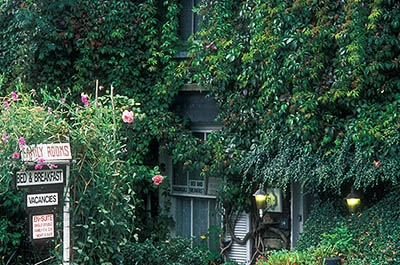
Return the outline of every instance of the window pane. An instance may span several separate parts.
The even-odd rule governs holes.
[[[214,200],[210,200],[210,204],[209,213],[210,217],[208,218],[210,219],[209,232],[210,237],[209,238],[209,248],[212,250],[219,250],[219,235],[218,237],[221,227],[221,218],[219,214],[217,213],[216,208],[216,201]]]
[[[189,192],[192,193],[204,194],[206,189],[205,188],[205,183],[204,176],[201,175],[201,170],[197,170],[189,173]]]
[[[175,212],[176,232],[178,236],[186,237],[187,238],[191,237],[191,199],[189,198],[179,198],[177,199],[176,200],[176,210]]]
[[[193,232],[195,237],[196,235],[196,241],[197,243],[201,242],[202,239],[199,237],[207,234],[208,230],[208,199],[204,199],[194,198],[193,209]]]
[[[187,185],[187,172],[183,170],[183,164],[181,163],[179,163],[174,166],[173,183],[173,185]]]
[[[181,0],[180,3],[182,7],[179,18],[180,26],[180,34],[182,38],[185,42],[188,38],[193,32],[192,33],[193,27],[193,10],[192,12],[193,4],[192,0]]]
[[[199,27],[201,19],[201,17],[196,13],[194,13],[194,20],[193,33],[197,32],[198,30],[199,32]],[[194,1],[195,3],[195,7],[199,7],[201,0],[196,0]]]
[[[205,176],[201,175],[201,170],[193,170],[195,171],[191,171],[189,174],[189,179],[192,180],[204,180],[204,177]]]

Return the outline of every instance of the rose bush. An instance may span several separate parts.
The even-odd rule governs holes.
[[[28,226],[23,208],[23,191],[14,191],[12,178],[15,170],[24,170],[25,166],[21,159],[21,154],[29,145],[43,143],[70,142],[73,158],[77,163],[71,167],[71,206],[74,212],[71,222],[73,228],[73,244],[74,260],[79,263],[96,264],[107,261],[111,262],[124,260],[123,254],[119,251],[128,241],[136,242],[141,231],[146,229],[136,217],[140,214],[145,197],[139,193],[145,186],[149,194],[157,188],[152,186],[152,176],[158,176],[153,183],[161,184],[163,178],[156,167],[149,167],[133,160],[127,150],[127,143],[133,138],[140,140],[140,135],[132,135],[132,127],[140,127],[140,122],[145,122],[146,117],[133,99],[119,95],[96,98],[97,104],[91,104],[90,95],[83,95],[79,103],[66,103],[66,99],[70,98],[69,92],[54,97],[46,93],[41,102],[35,93],[26,93],[23,84],[19,84],[17,92],[0,96],[0,102],[9,102],[0,106],[0,133],[2,137],[0,141],[0,214],[2,220],[14,220],[0,224],[0,263],[20,263],[27,262],[34,263],[39,261],[40,257],[33,255],[28,257],[23,253],[29,248]],[[122,113],[127,109],[133,110],[139,117],[136,124],[124,123]],[[58,168],[43,159],[38,159],[34,169]],[[145,152],[135,152],[135,159],[143,159]],[[53,249],[58,258],[62,254]],[[139,146],[131,145],[131,149]]]

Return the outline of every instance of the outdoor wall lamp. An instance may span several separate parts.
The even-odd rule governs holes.
[[[260,188],[252,195],[255,197],[256,205],[259,210],[260,218],[264,217],[263,216],[263,208],[267,207],[266,206],[266,204],[267,194],[261,189],[261,185]]]
[[[353,214],[357,211],[361,203],[361,198],[358,194],[353,191],[350,192],[352,193],[350,193],[345,197],[346,203],[348,207],[350,213]]]

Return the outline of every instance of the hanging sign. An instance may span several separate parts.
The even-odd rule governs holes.
[[[38,185],[53,184],[63,183],[64,179],[64,174],[63,169],[50,169],[48,170],[29,170],[16,172],[16,183],[17,187]]]
[[[59,199],[59,195],[56,191],[52,193],[30,194],[26,194],[26,207],[29,208],[35,207],[54,206],[58,206]]]
[[[55,215],[53,214],[44,214],[40,215],[32,215],[31,220],[31,233],[32,239],[36,240],[54,238],[55,236]]]
[[[25,152],[23,152],[21,156],[23,161],[36,161],[40,159],[44,159],[45,161],[64,160],[71,160],[72,158],[71,151],[69,143],[53,143],[51,144],[41,144],[30,146],[26,148]]]

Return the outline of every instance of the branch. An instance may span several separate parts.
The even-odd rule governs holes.
[[[114,88],[111,84],[111,98],[113,113],[113,121],[114,125],[113,132],[113,138],[115,144],[116,142],[116,121],[115,106],[113,94]]]

